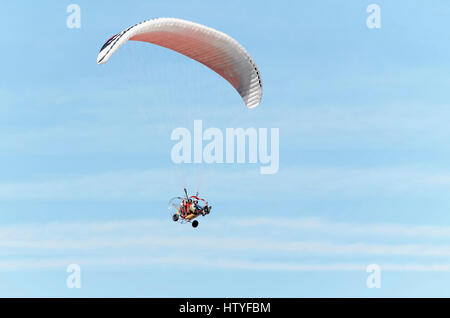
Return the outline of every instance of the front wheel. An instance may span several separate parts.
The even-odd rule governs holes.
[[[172,217],[173,221],[176,222],[179,220],[179,215],[178,214],[174,214]]]
[[[192,225],[195,229],[198,225],[200,223],[196,220],[195,219],[192,223]]]

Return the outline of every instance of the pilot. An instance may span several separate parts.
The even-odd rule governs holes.
[[[187,215],[188,209],[189,201],[191,201],[190,199],[186,200],[188,199],[183,199],[180,205],[180,208],[181,214],[183,217]]]
[[[193,205],[196,212],[198,213],[202,211],[202,207],[198,204],[198,200],[196,199],[195,198],[193,202],[195,203]]]
[[[192,213],[196,213],[196,209],[195,204],[196,203],[192,204],[192,199],[188,199],[187,203],[189,206],[189,212]]]

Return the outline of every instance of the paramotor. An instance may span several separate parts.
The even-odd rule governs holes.
[[[195,229],[198,225],[198,221],[194,219],[200,215],[205,216],[210,213],[212,207],[208,203],[205,199],[199,197],[198,194],[189,197],[185,188],[185,197],[176,197],[172,198],[169,202],[169,212],[174,222],[185,223],[190,222]]]

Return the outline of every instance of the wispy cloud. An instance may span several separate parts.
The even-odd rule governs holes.
[[[343,222],[335,222],[320,218],[274,218],[260,217],[258,218],[243,218],[227,220],[223,220],[222,224],[231,224],[238,227],[258,228],[262,227],[266,228],[288,230],[300,230],[319,231],[322,233],[337,234],[343,236],[353,236],[357,235],[362,236],[416,237],[429,238],[450,238],[450,226],[436,225],[389,224],[377,223],[370,224]]]
[[[294,240],[281,234],[268,239],[260,234],[251,236],[245,231],[250,227],[265,227],[268,223],[264,217],[256,220],[242,219],[228,220],[212,222],[208,231],[188,235],[184,228],[175,225],[171,228],[164,227],[166,222],[159,219],[107,222],[59,223],[5,226],[0,228],[0,248],[13,250],[17,253],[21,251],[26,255],[26,250],[75,250],[80,251],[104,249],[111,253],[111,249],[124,252],[149,250],[173,252],[189,250],[194,243],[196,251],[211,251],[215,253],[220,251],[249,252],[261,255],[279,254],[291,257],[302,257],[310,255],[351,256],[440,257],[450,257],[450,246],[444,243],[438,245],[389,243],[391,244],[368,243],[363,240],[366,234],[360,231],[365,228],[377,235],[388,233],[394,237],[415,236],[423,238],[448,238],[445,227],[435,226],[422,227],[403,225],[375,225],[343,224],[315,219],[290,221],[281,219],[274,225],[286,229],[298,228],[326,232],[332,228],[327,237],[320,240]],[[351,234],[355,237],[354,242],[337,243],[336,241]],[[225,237],[215,234],[219,226],[231,233]]]
[[[436,246],[413,244],[392,244],[388,245],[360,243],[339,244],[317,241],[264,241],[263,237],[251,239],[235,237],[217,238],[210,236],[159,236],[142,236],[134,237],[124,236],[117,238],[94,237],[86,239],[62,239],[8,240],[0,242],[0,247],[4,248],[41,250],[48,249],[55,249],[66,250],[70,249],[81,250],[91,250],[113,248],[113,249],[138,248],[142,250],[167,248],[178,249],[184,251],[190,249],[194,243],[196,250],[225,251],[241,251],[262,253],[268,255],[272,253],[287,253],[291,256],[323,255],[376,256],[422,256],[450,257],[450,245]]]
[[[220,258],[216,259],[175,257],[158,257],[152,258],[146,257],[132,258],[128,257],[126,258],[63,258],[47,260],[39,260],[35,259],[21,260],[0,261],[0,270],[9,271],[53,269],[58,269],[65,270],[69,264],[77,264],[82,266],[95,267],[112,267],[116,266],[123,267],[141,267],[150,268],[163,266],[165,267],[169,266],[178,268],[179,266],[206,269],[238,270],[253,271],[301,272],[365,271],[369,264],[357,263],[334,263],[320,264],[306,263],[284,262],[260,262],[245,260]],[[450,272],[450,264],[414,263],[397,264],[387,263],[385,264],[379,264],[381,271],[446,272]]]
[[[374,196],[393,196],[404,193],[419,195],[446,191],[450,183],[450,171],[431,169],[426,167],[414,166],[381,167],[373,168],[332,168],[308,166],[302,166],[282,168],[279,173],[268,177],[259,175],[257,168],[253,169],[242,169],[225,165],[219,169],[211,169],[205,166],[201,173],[207,176],[207,182],[208,192],[223,197],[223,193],[238,198],[258,198],[276,195],[296,195],[300,192],[313,196],[326,194],[349,196]],[[197,180],[199,176],[190,171],[191,178],[181,172],[174,164],[170,169],[129,170],[115,171],[84,175],[49,176],[42,180],[0,182],[0,200],[48,200],[52,201],[65,200],[81,200],[108,201],[121,200],[154,201],[155,197],[167,196],[174,189],[182,187],[182,183],[189,179]],[[239,179],[240,187],[228,187]],[[241,189],[246,188],[245,194]],[[275,182],[277,187],[272,187]]]

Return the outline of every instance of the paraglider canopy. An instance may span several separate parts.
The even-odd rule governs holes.
[[[188,21],[174,18],[156,18],[139,23],[111,37],[102,47],[97,58],[97,63],[102,64],[107,62],[117,49],[129,40],[146,42],[161,46],[175,51],[193,59],[209,67],[229,82],[239,93],[248,108],[254,108],[260,104],[262,97],[262,81],[256,64],[244,48],[235,40],[224,33],[203,25]]]

